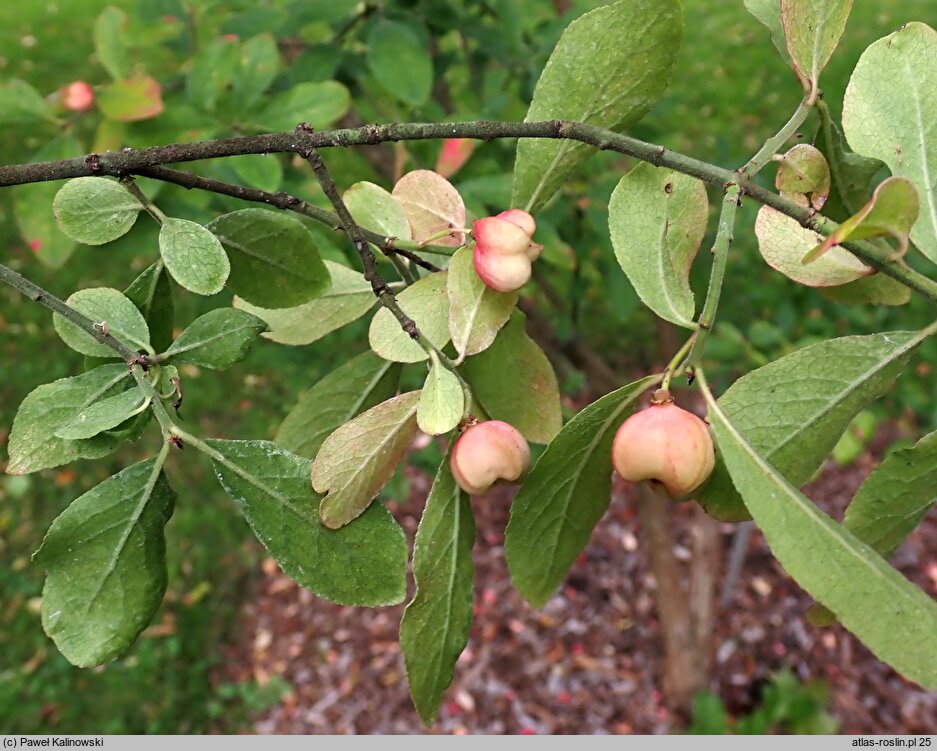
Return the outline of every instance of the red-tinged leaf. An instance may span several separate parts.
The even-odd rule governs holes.
[[[102,111],[108,118],[123,122],[141,121],[153,118],[163,113],[163,104],[160,84],[152,77],[145,74],[127,79],[116,81],[105,88],[99,98],[99,104]]]
[[[850,240],[858,240],[884,236],[892,237],[898,244],[897,255],[903,255],[907,250],[909,233],[919,214],[920,206],[917,192],[912,183],[905,178],[891,177],[882,182],[876,189],[868,203],[855,214],[844,222],[820,244],[815,247],[803,257],[801,264],[807,264],[817,259],[834,246]]]
[[[466,138],[445,139],[434,170],[444,177],[448,178],[455,174],[467,161],[473,152],[476,144],[475,140]]]

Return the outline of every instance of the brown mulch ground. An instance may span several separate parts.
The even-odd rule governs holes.
[[[617,487],[612,505],[558,594],[540,611],[532,609],[511,587],[503,553],[503,533],[508,517],[510,493],[474,500],[477,518],[475,622],[435,728],[425,729],[410,702],[396,635],[403,608],[358,609],[330,604],[295,586],[268,560],[242,613],[238,642],[228,646],[217,681],[265,681],[278,673],[293,687],[285,699],[254,724],[259,733],[520,733],[656,733],[676,731],[660,690],[661,651],[652,584],[633,500],[625,488]],[[830,710],[844,733],[932,733],[937,731],[937,693],[924,691],[887,668],[842,627],[818,629],[803,619],[811,600],[784,574],[757,531],[750,537],[745,567],[728,606],[719,614],[714,649],[713,686],[733,714],[754,708],[761,687],[774,671],[788,665],[802,680],[823,679],[833,695]],[[937,520],[931,516],[900,549],[892,563],[931,596],[937,595]],[[867,454],[849,468],[830,466],[806,491],[833,517],[841,520],[845,505],[876,460]],[[431,478],[414,473],[410,500],[391,508],[412,540]],[[690,514],[679,508],[678,556],[688,556],[683,529]],[[727,552],[735,529],[724,524],[723,543]]]

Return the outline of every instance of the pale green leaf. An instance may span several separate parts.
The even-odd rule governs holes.
[[[795,70],[802,82],[805,92],[812,100],[817,96],[819,75],[829,60],[841,37],[852,7],[852,0],[781,0],[780,5],[782,22],[788,50],[791,56]]]
[[[331,279],[331,286],[319,297],[296,307],[271,309],[254,306],[238,297],[234,297],[234,306],[258,316],[268,324],[269,330],[263,336],[279,343],[295,346],[309,344],[356,320],[373,308],[377,301],[370,286],[361,273],[352,270],[343,265],[326,260],[325,265]]]
[[[346,525],[364,512],[391,477],[410,445],[417,432],[416,413],[420,395],[418,390],[394,397],[364,412],[332,433],[323,443],[313,463],[311,472],[312,486],[319,493],[328,493],[320,507],[320,517],[325,526],[336,529]]]
[[[767,28],[770,33],[772,42],[787,63],[791,65],[790,54],[787,48],[787,43],[781,18],[781,0],[743,0],[744,5],[748,12]]]
[[[681,6],[677,0],[620,0],[585,14],[571,23],[560,38],[537,83],[525,121],[571,120],[620,131],[636,122],[652,108],[667,87],[682,40],[683,22]],[[512,204],[535,214],[563,184],[571,172],[596,151],[593,147],[570,140],[520,139],[517,149]]]
[[[60,186],[57,182],[50,181],[35,184],[18,186],[13,189],[13,213],[20,235],[28,247],[42,263],[51,268],[60,268],[73,253],[76,243],[59,229],[52,210],[52,204]],[[62,135],[47,143],[30,157],[29,162],[55,161],[74,157],[82,153],[82,146],[74,137]]]
[[[822,152],[811,144],[801,143],[794,146],[779,158],[775,184],[781,195],[802,205],[811,207],[819,211],[824,205],[830,193],[831,187],[831,177],[830,168]]]
[[[186,328],[165,352],[167,358],[174,363],[189,363],[213,369],[224,370],[245,357],[257,338],[267,328],[264,321],[250,313],[232,308],[219,308],[201,316]]]
[[[210,231],[196,222],[174,218],[167,218],[164,222],[159,235],[159,247],[162,258],[168,272],[176,282],[189,291],[202,295],[212,295],[222,290],[231,270],[230,262],[224,248],[218,238]]]
[[[800,349],[740,378],[720,397],[719,406],[736,428],[759,454],[793,485],[800,486],[810,479],[831,451],[856,414],[891,388],[923,337],[919,333],[898,331],[865,336],[852,336],[825,341]],[[730,521],[746,517],[720,456],[708,484],[703,489],[698,501],[713,515]]]
[[[430,170],[415,170],[404,175],[394,186],[392,195],[404,210],[410,225],[412,240],[419,242],[429,241],[433,244],[460,247],[465,241],[466,209],[461,195],[444,177]],[[437,237],[448,230],[452,230],[448,235]]]
[[[568,570],[586,545],[596,524],[605,512],[610,501],[612,469],[611,448],[615,433],[641,394],[658,380],[658,376],[650,376],[606,395],[581,411],[554,438],[528,475],[512,506],[510,520],[505,535],[505,550],[512,580],[523,596],[536,607],[543,606],[566,576]]]
[[[423,386],[417,412],[417,423],[420,430],[430,435],[440,435],[453,430],[460,422],[464,413],[464,392],[457,376],[441,364],[436,354],[432,352],[430,369]]]
[[[149,401],[140,389],[135,386],[123,392],[91,403],[79,411],[71,421],[54,432],[56,437],[70,440],[87,439],[118,426],[126,420],[141,412],[148,407]]]
[[[65,464],[80,458],[99,458],[112,452],[120,442],[119,438],[106,434],[85,440],[72,441],[56,438],[56,432],[72,422],[82,410],[92,404],[117,392],[125,379],[130,378],[130,371],[123,362],[100,366],[81,375],[62,379],[38,387],[29,393],[20,405],[13,422],[8,445],[9,462],[6,470],[8,474],[19,475]]]
[[[708,215],[708,200],[704,185],[696,179],[642,162],[623,177],[613,192],[609,204],[609,225],[616,258],[641,299],[661,318],[688,328],[694,328],[695,301],[689,283],[689,272],[706,230]]]
[[[805,265],[801,260],[812,250],[823,243],[825,238],[821,235],[803,227],[795,220],[768,206],[763,206],[759,211],[755,226],[760,251],[767,264],[795,282],[811,287],[831,287],[851,282],[875,272],[842,247],[833,247],[811,263]]]
[[[399,384],[401,365],[381,359],[369,350],[343,364],[303,394],[281,424],[275,438],[277,444],[297,455],[313,459],[326,438],[345,423],[363,412],[395,395]]]
[[[448,318],[449,314],[449,302],[447,294],[447,276],[445,272],[437,272],[424,277],[401,292],[396,299],[400,307],[416,324],[421,334],[440,350],[449,342]],[[390,311],[382,307],[373,318],[369,330],[369,342],[372,349],[384,359],[406,363],[419,362],[428,359],[427,352],[402,329],[399,322]]]
[[[458,250],[453,257],[448,268],[447,292],[449,300],[449,330],[452,341],[460,358],[479,353],[489,347],[516,307],[519,291],[504,293],[498,292],[485,285],[475,270],[472,249],[465,247]]]
[[[164,528],[174,509],[175,494],[154,460],[147,460],[130,466],[96,486],[73,502],[52,524],[34,558],[46,571],[41,610],[43,627],[69,662],[80,667],[89,667],[109,661],[126,651],[150,622],[161,602],[167,585]]]
[[[880,159],[886,163],[894,176],[908,178],[916,188],[921,201],[921,216],[911,231],[911,241],[932,261],[937,262],[937,138],[933,138],[933,124],[937,117],[937,69],[934,64],[937,54],[937,32],[925,24],[913,22],[868,47],[857,64],[846,90],[843,107],[843,126],[850,146],[861,155]]]
[[[62,232],[74,241],[90,245],[99,245],[111,242],[127,233],[133,226],[144,205],[117,181],[100,177],[83,177],[70,180],[57,192],[52,204],[52,210]]]
[[[845,527],[884,557],[888,558],[923,519],[937,502],[937,431],[925,436],[913,446],[897,450],[888,456],[863,482],[846,511],[844,522]]]
[[[248,208],[222,215],[207,225],[228,252],[231,264],[231,272],[228,286],[243,299],[255,305],[271,308],[289,308],[308,302],[326,292],[330,283],[328,270],[321,259],[315,238],[300,220],[285,213],[256,208]]]
[[[441,464],[424,509],[414,544],[413,568],[416,590],[404,613],[400,628],[400,645],[404,658],[411,697],[424,723],[428,726],[434,721],[443,695],[453,680],[455,663],[466,645],[473,612],[473,580],[474,570],[471,552],[475,539],[475,523],[468,497],[456,484],[452,476],[447,457]]]
[[[708,394],[710,420],[719,449],[734,482],[775,556],[791,577],[807,592],[826,607],[881,660],[908,678],[931,690],[937,690],[937,604],[886,563],[880,555],[845,528],[837,524],[779,474],[746,439]]]
[[[132,349],[147,349],[149,345],[149,331],[145,320],[140,312],[128,298],[117,290],[109,288],[88,288],[76,292],[67,298],[66,303],[98,324],[107,324],[108,333]],[[114,351],[108,346],[100,343],[87,333],[57,313],[53,317],[53,325],[60,338],[71,348],[85,355],[105,358],[114,357]]]
[[[461,371],[471,386],[475,400],[491,418],[507,422],[513,426],[530,442],[548,444],[562,427],[562,420],[559,390],[555,373],[543,350],[525,333],[525,315],[517,311],[503,328],[491,346],[483,352],[466,360]]]
[[[345,114],[350,104],[350,96],[346,86],[334,81],[300,83],[287,91],[269,96],[263,109],[250,117],[251,122],[260,129],[267,131],[291,131],[299,124],[305,122],[316,128],[323,128],[329,126]]]
[[[310,461],[285,451],[269,441],[241,441],[213,440],[208,443],[219,454],[213,457],[216,475],[225,491],[235,502],[255,534],[290,578],[319,596],[344,605],[377,606],[397,604],[405,598],[407,546],[403,531],[383,505],[375,503],[354,522],[338,530],[325,529],[319,518],[320,496],[314,492],[309,479]]]
[[[429,96],[433,81],[433,63],[428,42],[416,28],[404,22],[388,20],[382,20],[373,26],[368,38],[367,64],[372,74],[380,85],[391,95],[410,106],[417,107],[425,103]]]
[[[344,193],[343,198],[347,208],[358,225],[387,237],[406,240],[411,238],[410,225],[402,206],[396,201],[391,193],[371,182],[361,181],[353,185]]]

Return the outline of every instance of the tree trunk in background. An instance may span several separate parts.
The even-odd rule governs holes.
[[[695,513],[691,530],[693,558],[688,587],[684,589],[681,583],[684,578],[682,568],[674,553],[675,544],[672,525],[672,502],[655,491],[649,483],[640,483],[638,505],[639,516],[649,556],[651,570],[657,584],[657,605],[664,650],[663,686],[669,707],[677,715],[685,719],[689,717],[692,698],[699,691],[708,688],[711,644],[715,612],[715,581],[719,560],[718,525],[699,508]]]

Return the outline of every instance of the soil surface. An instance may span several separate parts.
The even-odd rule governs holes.
[[[680,732],[660,690],[661,649],[653,580],[649,572],[632,490],[617,483],[611,507],[556,596],[541,610],[532,609],[511,586],[503,552],[503,534],[508,518],[511,491],[501,491],[473,501],[477,519],[475,620],[435,727],[425,729],[410,702],[396,635],[403,608],[361,609],[333,605],[292,584],[270,559],[263,565],[241,618],[238,642],[226,647],[226,659],[216,681],[263,681],[280,674],[293,688],[286,697],[254,724],[257,733],[331,734],[362,733],[525,734],[661,733]],[[829,710],[845,733],[937,733],[937,693],[928,692],[898,676],[841,627],[820,628],[807,624],[803,614],[813,601],[781,570],[757,529],[750,535],[742,574],[719,612],[713,648],[713,688],[734,716],[755,708],[762,685],[785,665],[803,680],[825,680],[831,695]],[[846,468],[829,464],[805,492],[838,521],[858,485],[876,463],[880,445]],[[932,514],[896,553],[892,563],[933,598],[937,595],[937,521]],[[404,504],[388,503],[412,542],[431,477],[413,472],[410,497]],[[690,513],[686,504],[675,508],[678,557],[688,558],[686,526]],[[722,525],[722,547],[727,555],[738,527]]]

